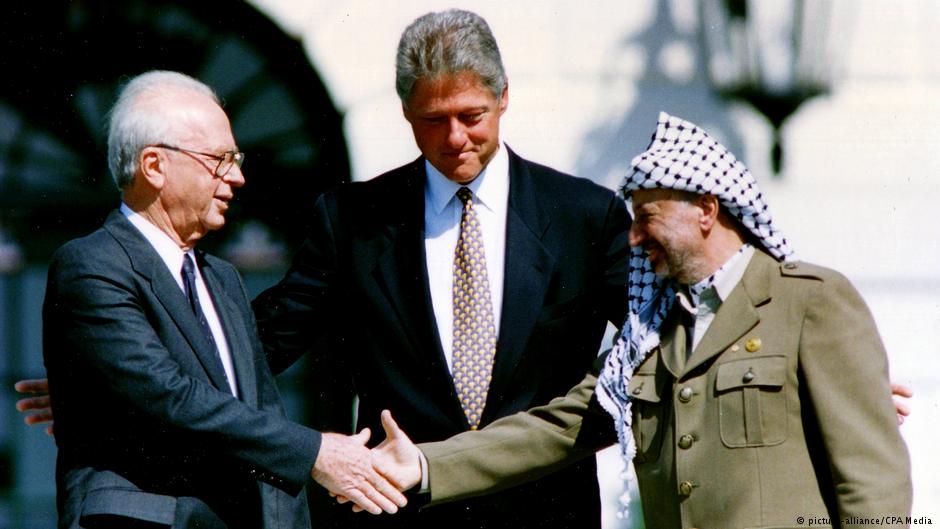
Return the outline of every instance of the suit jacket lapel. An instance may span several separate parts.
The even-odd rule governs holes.
[[[453,391],[434,316],[428,281],[424,242],[424,197],[425,179],[424,158],[420,158],[403,169],[402,183],[395,188],[399,194],[387,200],[396,207],[384,210],[387,215],[395,215],[386,222],[386,236],[388,243],[384,251],[379,256],[375,273],[377,282],[382,285],[412,345],[410,349],[419,365],[427,366],[433,371],[431,380],[444,381],[441,389]]]
[[[684,373],[687,373],[722,352],[756,325],[760,321],[756,307],[770,300],[770,276],[774,271],[777,263],[771,257],[760,251],[756,251],[741,280],[728,297],[720,306],[714,320],[687,361]]]
[[[535,189],[525,161],[510,150],[510,178],[506,236],[506,248],[504,270],[504,292],[495,363],[483,419],[485,421],[498,411],[498,406],[490,406],[491,399],[503,395],[523,355],[527,338],[530,334],[544,300],[555,260],[540,241],[550,225],[550,219],[540,207],[538,194]]]
[[[200,269],[220,320],[228,343],[228,347],[232,358],[240,400],[252,406],[257,408],[257,388],[255,383],[256,377],[252,341],[247,334],[249,326],[237,304],[231,297],[221,278],[211,266],[206,263],[200,252],[196,252],[199,254]]]
[[[220,390],[229,391],[225,375],[215,347],[206,339],[184,294],[157,253],[146,239],[119,211],[111,212],[104,226],[126,250],[131,259],[134,270],[149,281],[152,293],[164,307],[170,317],[176,324],[206,372],[210,381]]]

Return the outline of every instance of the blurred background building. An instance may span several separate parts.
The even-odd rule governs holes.
[[[151,68],[175,69],[194,75],[214,87],[226,104],[240,148],[247,152],[247,187],[240,192],[224,232],[210,236],[205,246],[239,264],[253,293],[277,281],[303,236],[307,211],[319,192],[342,181],[367,179],[419,155],[394,91],[394,52],[403,27],[427,11],[463,6],[486,17],[498,40],[510,80],[510,107],[503,119],[503,139],[525,157],[615,188],[634,154],[645,149],[660,110],[689,119],[715,135],[736,152],[758,178],[778,222],[802,259],[840,269],[858,286],[873,311],[890,355],[892,378],[915,388],[914,414],[901,428],[911,452],[915,486],[914,515],[940,523],[940,458],[931,445],[940,432],[940,221],[932,220],[940,197],[940,61],[940,0],[596,0],[436,1],[298,0],[211,1],[131,0],[119,3],[74,0],[0,7],[0,303],[0,529],[54,527],[54,443],[38,429],[25,427],[13,407],[15,379],[42,376],[40,311],[48,257],[57,246],[96,227],[118,200],[105,165],[106,112],[122,80]],[[352,395],[330,366],[305,361],[278,379],[294,416],[305,423],[338,429],[349,428]],[[636,497],[635,485],[613,450],[600,454],[606,528],[643,527],[637,520],[616,517],[616,499],[623,491],[622,472]]]

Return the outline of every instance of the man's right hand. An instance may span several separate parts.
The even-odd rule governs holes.
[[[401,430],[393,419],[390,411],[384,410],[381,415],[381,419],[386,438],[382,443],[372,449],[373,465],[376,471],[390,481],[402,491],[407,491],[421,483],[422,474],[421,455],[419,450],[406,434]],[[343,504],[352,501],[347,496],[333,493],[339,503]],[[363,510],[361,506],[354,504],[351,509],[355,512],[359,512]]]
[[[48,394],[49,390],[48,379],[37,379],[33,380],[23,380],[16,382],[14,386],[16,391],[20,393],[34,395],[17,401],[16,406],[17,410],[24,413],[30,412],[24,418],[24,422],[28,425],[33,425],[45,423],[49,423],[45,430],[48,435],[53,435],[53,417],[50,400]]]
[[[335,433],[323,433],[321,446],[311,475],[317,482],[335,496],[348,499],[360,508],[374,514],[379,514],[383,512],[394,513],[408,502],[405,497],[396,487],[374,469],[372,453],[366,446],[370,433],[368,427],[352,437]]]
[[[393,483],[401,490],[408,490],[416,486],[421,482],[422,474],[420,462],[421,455],[419,450],[416,446],[394,420],[390,411],[384,410],[381,415],[382,424],[387,438],[373,449],[373,463],[377,471]]]

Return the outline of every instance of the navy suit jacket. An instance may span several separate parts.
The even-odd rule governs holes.
[[[309,528],[309,515],[302,490],[319,449],[320,433],[288,421],[257,336],[255,322],[240,276],[229,263],[197,251],[197,260],[230,345],[240,398],[231,395],[216,349],[201,331],[186,298],[161,258],[138,230],[120,212],[112,212],[102,228],[59,249],[52,259],[43,311],[44,354],[56,420],[58,509],[60,528],[99,527],[194,527]]]
[[[424,243],[425,160],[421,158],[367,182],[347,184],[323,195],[316,203],[311,231],[285,278],[254,301],[261,335],[275,373],[307,351],[342,358],[359,397],[359,427],[370,426],[376,441],[381,440],[380,411],[389,408],[401,427],[417,442],[445,439],[469,428],[444,357],[430,299]],[[589,369],[595,357],[608,320],[620,325],[625,307],[628,216],[623,202],[608,189],[528,161],[511,152],[503,304],[496,356],[481,427],[501,417],[545,403],[577,383]],[[395,517],[355,518],[357,526],[406,527],[554,527],[598,528],[600,521],[598,491],[593,460],[526,486],[485,498],[414,512],[413,506]]]

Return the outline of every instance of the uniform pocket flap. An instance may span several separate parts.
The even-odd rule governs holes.
[[[655,373],[646,374],[640,373],[635,373],[631,378],[628,387],[628,394],[631,399],[639,400],[656,403],[661,402],[661,393],[658,388]]]
[[[113,488],[103,488],[90,491],[86,495],[82,505],[82,517],[113,516],[118,516],[160,524],[169,525],[174,524],[177,499],[174,497],[149,493],[137,490]]]
[[[780,387],[786,382],[786,356],[763,356],[729,361],[719,365],[717,373],[716,390],[720,392],[732,389],[751,386]]]

